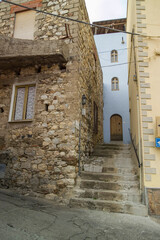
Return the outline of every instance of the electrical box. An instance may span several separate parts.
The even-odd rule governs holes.
[[[136,81],[137,81],[137,77],[136,73],[133,77],[133,80]]]
[[[160,117],[156,117],[156,137],[159,138],[160,138]]]

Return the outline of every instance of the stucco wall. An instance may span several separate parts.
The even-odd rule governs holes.
[[[126,35],[122,33],[114,33],[112,34],[108,34],[96,35],[94,36],[96,43],[103,72],[103,82],[104,90],[103,88],[104,98],[104,112],[103,116],[104,120],[103,122],[104,142],[106,143],[110,142],[110,120],[111,116],[115,114],[119,114],[122,118],[123,124],[122,129],[123,127],[123,143],[130,143],[130,138],[128,129],[130,128],[129,111],[128,83],[128,69],[127,64],[121,65],[116,65],[119,64],[127,63],[127,49]],[[119,91],[111,91],[111,79],[116,76],[119,80]],[[111,50],[118,50],[118,63],[111,63]],[[122,45],[122,36],[125,43]],[[109,65],[113,65],[113,67],[106,67]]]
[[[149,0],[137,0],[134,2],[130,0],[128,2],[128,25],[127,30],[132,31],[133,27],[137,33],[141,34],[141,36],[134,36],[135,44],[136,48],[135,53],[137,63],[137,82],[133,83],[132,80],[132,74],[130,77],[129,84],[130,88],[131,108],[135,104],[136,94],[140,95],[139,96],[139,111],[133,109],[133,113],[131,116],[131,127],[133,135],[138,135],[138,131],[139,133],[142,144],[141,145],[141,151],[143,167],[144,181],[144,187],[150,190],[145,192],[148,194],[148,202],[151,214],[159,214],[159,207],[156,203],[159,201],[160,181],[160,166],[159,161],[160,157],[160,153],[159,149],[155,147],[155,137],[157,137],[156,128],[156,116],[160,117],[159,100],[159,77],[160,73],[159,66],[160,62],[159,55],[159,37],[157,38],[156,36],[160,36],[159,24],[160,24],[159,14],[160,2],[157,0],[153,1]],[[140,120],[140,129],[139,132],[137,127],[133,125],[134,120],[139,114]],[[135,66],[132,64],[129,71],[133,74]],[[128,47],[130,47],[133,42],[129,36]],[[134,53],[134,52],[129,49],[129,55]],[[139,144],[138,140],[135,141]],[[154,191],[156,193],[154,196]],[[142,36],[144,35],[149,37]]]

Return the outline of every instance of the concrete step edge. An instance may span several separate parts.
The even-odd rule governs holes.
[[[138,193],[138,190],[124,191],[126,190],[109,190],[97,189],[83,188],[75,188],[74,191],[79,192],[77,191],[82,192],[88,191],[93,192],[100,192],[98,193],[102,192],[107,193],[112,193],[117,194],[115,193],[120,194],[125,194],[131,196],[133,195],[140,196],[140,193]]]
[[[120,148],[118,147],[127,148],[131,148],[131,145],[129,144],[98,144],[94,147],[115,147]]]
[[[130,180],[132,181],[124,181],[112,182],[108,182],[111,183],[125,184],[131,183],[135,183],[135,185],[138,185],[140,183],[134,180]],[[102,183],[109,183],[105,181],[99,180],[82,179],[78,181],[83,182],[90,182],[93,183],[91,182]]]
[[[96,199],[86,198],[70,198],[73,199],[84,201],[82,200],[86,201],[99,202],[105,203],[109,203],[112,204],[112,203],[125,205],[129,205],[143,207],[143,208],[147,207],[147,206],[141,203],[134,203],[130,201],[118,201],[120,202],[115,201],[103,200]]]
[[[120,176],[127,177],[137,177],[139,176],[132,173],[127,175],[124,175],[120,173],[112,173],[98,172],[92,172],[82,171],[81,173],[85,175],[89,174],[90,175],[94,175],[109,176],[116,176],[120,177],[118,176],[122,177]]]
[[[142,204],[130,202],[128,201],[121,201],[123,202],[113,201],[101,200],[86,198],[71,198],[69,203],[70,207],[75,206],[76,204],[76,206],[81,208],[98,209],[109,212],[114,212],[125,213],[135,215],[148,217],[148,210],[146,206]]]

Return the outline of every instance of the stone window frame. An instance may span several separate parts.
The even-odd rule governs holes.
[[[119,91],[119,79],[117,77],[113,77],[111,81],[111,90],[114,91]]]
[[[29,122],[33,121],[35,112],[35,108],[36,92],[36,83],[34,82],[30,83],[25,83],[21,84],[23,83],[15,84],[13,85],[11,101],[10,108],[9,117],[8,122]],[[26,87],[28,88],[32,86],[35,86],[35,95],[34,99],[33,114],[32,119],[27,119],[24,117],[26,112],[27,103],[26,102],[28,98],[28,94],[27,92],[27,96],[25,91],[25,96],[26,94],[25,98],[27,98],[23,101],[25,101],[25,111],[24,109],[24,105],[23,108],[23,119],[18,120],[14,120],[14,116],[16,103],[16,99],[17,95],[16,90],[21,87]]]
[[[114,49],[114,50],[111,51],[111,61],[112,63],[117,62],[118,62],[118,51]]]

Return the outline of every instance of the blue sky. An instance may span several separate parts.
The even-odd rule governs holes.
[[[127,5],[127,0],[85,0],[86,4],[90,19],[90,22],[97,21],[112,19],[120,18],[124,18],[126,17]]]

